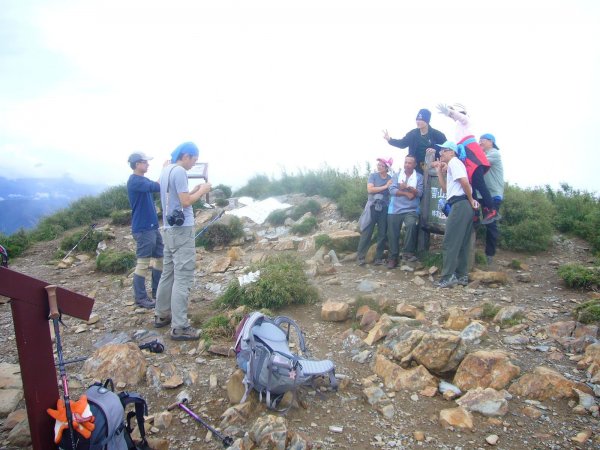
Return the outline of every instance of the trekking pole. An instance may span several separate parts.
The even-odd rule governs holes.
[[[75,436],[73,424],[73,419],[70,402],[67,378],[63,357],[59,326],[59,322],[61,322],[61,315],[58,309],[56,292],[57,286],[55,285],[49,285],[45,287],[47,292],[50,312],[49,317],[53,322],[58,359],[60,376],[62,381],[63,393],[63,399],[65,404],[66,416],[72,449],[75,450],[76,448]]]
[[[67,257],[71,254],[85,237],[95,228],[97,224],[93,223],[95,224],[91,224],[90,228],[85,234],[75,245],[65,256],[62,260],[63,261],[65,261]]]
[[[196,239],[203,233],[207,230],[209,226],[215,222],[224,214],[225,210],[221,210],[221,211],[217,216],[210,220],[208,224],[201,230],[196,234],[195,239]]]
[[[183,398],[180,402],[173,403],[172,405],[168,406],[167,410],[170,411],[178,407],[210,431],[222,442],[225,448],[226,448],[232,445],[234,441],[231,437],[225,436],[212,427],[184,404],[189,400],[187,398]]]

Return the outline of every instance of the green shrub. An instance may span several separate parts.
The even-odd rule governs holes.
[[[57,238],[63,234],[65,230],[65,228],[59,224],[50,222],[43,219],[38,223],[38,225],[31,233],[31,240],[35,242],[46,241],[52,240]]]
[[[426,267],[430,267],[434,266],[440,268],[443,266],[443,254],[441,253],[425,252],[421,257],[422,264]]]
[[[250,271],[260,270],[260,277],[256,282],[240,287],[237,279],[232,281],[226,290],[216,301],[218,306],[234,307],[245,305],[253,309],[267,308],[272,309],[278,309],[295,304],[307,304],[316,302],[318,295],[317,289],[310,284],[304,270],[304,262],[294,255],[282,253],[270,257],[260,263],[251,266]]]
[[[98,243],[111,237],[109,235],[103,232],[87,228],[74,233],[66,237],[61,241],[60,248],[61,249],[67,252],[77,245],[77,251],[84,252],[93,252],[97,249]]]
[[[573,263],[571,264],[567,264],[560,267],[558,273],[568,287],[575,288],[591,289],[600,285],[600,267],[586,267],[581,264]]]
[[[331,249],[333,244],[333,241],[330,236],[326,234],[322,234],[315,237],[315,247],[318,249],[324,246],[329,249]]]
[[[203,333],[211,337],[225,337],[230,338],[233,334],[235,330],[231,323],[229,319],[223,315],[217,315],[210,318],[203,323],[202,328]]]
[[[584,191],[576,190],[567,184],[563,183],[560,190],[555,192],[548,186],[546,186],[546,193],[550,201],[554,204],[556,213],[554,217],[554,225],[558,230],[562,232],[576,235],[586,240],[590,243],[595,251],[600,251],[600,198],[591,193]]]
[[[503,328],[509,328],[516,325],[520,324],[524,319],[524,315],[521,313],[516,313],[515,315],[510,318],[502,320],[501,324],[499,325]]]
[[[219,207],[223,208],[229,205],[229,201],[228,200],[223,198],[220,198],[216,200],[215,205]]]
[[[487,259],[485,254],[479,251],[476,251],[475,256],[475,264],[479,266],[487,266]]]
[[[210,225],[201,235],[196,238],[196,246],[202,246],[209,250],[211,250],[219,246],[224,246],[230,243],[231,241],[244,235],[243,226],[241,221],[237,216],[232,216],[227,218],[229,219],[229,224],[217,223]]]
[[[500,245],[504,248],[517,251],[528,252],[537,252],[547,250],[551,244],[553,231],[552,224],[554,209],[547,197],[540,189],[521,189],[507,184],[505,191],[505,199],[502,209],[503,218],[500,224]]]
[[[304,235],[308,234],[317,228],[317,221],[315,217],[307,217],[301,222],[294,225],[291,229],[292,233],[298,234],[300,235]]]
[[[99,271],[106,273],[125,273],[136,265],[136,257],[134,252],[126,251],[118,251],[109,249],[99,254],[96,260],[96,266]]]
[[[321,211],[321,206],[319,202],[313,199],[308,199],[299,205],[293,208],[291,215],[292,220],[297,220],[307,213],[307,212],[311,212],[314,217]]]
[[[362,213],[368,197],[366,187],[366,177],[364,180],[348,183],[344,192],[337,200],[338,209],[342,215],[349,220],[357,220]]]
[[[498,306],[487,302],[482,305],[482,313],[481,317],[484,319],[489,320],[493,319],[500,310],[501,308]]]
[[[21,254],[31,246],[31,241],[30,237],[26,231],[21,228],[17,232],[7,236],[0,234],[0,242],[5,248],[8,253],[10,259],[20,256]]]
[[[574,315],[579,322],[586,324],[600,322],[600,299],[594,299],[577,306],[574,310]]]
[[[111,224],[116,225],[124,226],[131,225],[132,215],[132,210],[115,210],[117,211],[112,211],[110,215],[111,219]]]
[[[266,221],[272,225],[274,226],[278,226],[283,225],[287,217],[288,217],[286,209],[278,209],[273,211],[267,216]]]
[[[227,199],[231,198],[232,194],[232,188],[226,185],[220,184],[213,188],[216,190],[218,190],[217,189],[222,191],[225,197],[225,199]]]

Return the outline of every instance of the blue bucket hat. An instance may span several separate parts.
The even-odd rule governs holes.
[[[496,144],[495,136],[489,133],[487,133],[480,136],[480,140],[482,139],[486,139],[491,141],[493,143],[493,147],[496,149],[499,149],[497,145]]]
[[[456,153],[458,153],[458,151],[457,144],[451,141],[446,141],[442,144],[435,144],[442,149],[448,149],[452,150]]]

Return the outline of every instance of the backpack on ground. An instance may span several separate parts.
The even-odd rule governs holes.
[[[241,402],[245,401],[251,389],[258,391],[261,402],[264,393],[267,406],[275,410],[278,403],[286,392],[292,392],[295,399],[299,387],[310,385],[314,386],[316,380],[321,377],[328,377],[332,388],[336,390],[338,385],[335,375],[335,364],[329,360],[316,361],[294,354],[290,349],[289,344],[290,332],[292,328],[296,331],[298,339],[298,346],[303,355],[307,355],[303,333],[295,321],[285,316],[270,318],[259,312],[254,312],[245,317],[237,328],[235,336],[235,349],[237,364],[245,374],[243,382],[246,390]],[[287,331],[282,330],[282,326],[287,326]]]
[[[112,380],[108,379],[105,383],[95,383],[86,390],[88,401],[94,420],[95,427],[89,439],[85,439],[75,432],[77,440],[75,448],[79,450],[149,450],[145,435],[144,416],[148,414],[146,401],[138,394],[126,392],[115,393]],[[131,420],[134,416],[136,419],[141,438],[140,442],[135,444],[131,436],[132,431]],[[68,432],[64,433],[59,446],[60,449],[69,450],[73,449]],[[125,418],[125,412],[129,404],[134,404],[134,410],[128,412]]]

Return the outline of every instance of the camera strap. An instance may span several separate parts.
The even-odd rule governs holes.
[[[169,197],[170,181],[170,177],[172,170],[176,167],[176,163],[170,170],[168,176],[167,186],[166,197],[166,214],[167,216],[171,214],[173,213],[171,212],[169,212]],[[179,200],[180,205],[181,207],[181,203]],[[181,209],[183,210],[183,206]]]

